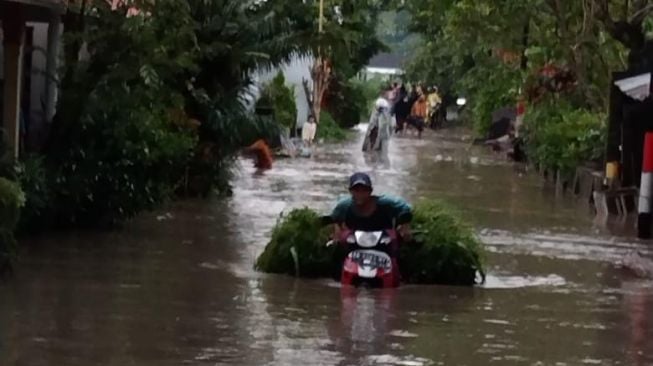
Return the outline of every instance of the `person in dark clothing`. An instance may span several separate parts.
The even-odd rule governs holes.
[[[403,131],[405,122],[409,115],[412,103],[409,103],[409,96],[405,87],[402,85],[399,93],[401,98],[397,102],[394,106],[394,113],[396,118],[396,122],[395,133]]]

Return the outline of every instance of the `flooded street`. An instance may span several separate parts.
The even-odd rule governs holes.
[[[158,212],[142,215],[119,231],[59,233],[25,241],[15,276],[0,285],[0,365],[58,366],[123,365],[153,366],[178,365],[653,365],[653,280],[638,279],[614,266],[617,261],[635,248],[650,257],[653,247],[627,236],[629,229],[617,228],[612,231],[594,225],[589,208],[568,196],[558,197],[534,175],[525,173],[486,151],[471,147],[460,131],[426,135],[425,139],[399,138],[392,140],[388,159],[365,158],[360,151],[360,136],[341,145],[319,147],[313,159],[279,160],[271,171],[258,175],[247,160],[242,162],[234,180],[234,196],[225,200],[181,202]],[[356,170],[370,171],[377,193],[400,195],[414,202],[423,197],[440,198],[456,206],[474,226],[488,249],[488,280],[484,286],[469,288],[411,285],[388,291],[346,290],[329,280],[311,281],[258,273],[251,269],[280,213],[303,205],[326,212],[346,190],[346,178]]]

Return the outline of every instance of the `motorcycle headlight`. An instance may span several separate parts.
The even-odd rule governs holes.
[[[392,240],[391,239],[390,237],[386,236],[382,238],[381,237],[380,243],[386,245],[390,244]]]
[[[350,244],[354,244],[356,243],[356,239],[354,235],[349,235],[346,240],[347,243]]]
[[[355,233],[356,237],[356,242],[359,246],[368,248],[376,246],[380,239],[383,232],[364,232],[360,231]]]

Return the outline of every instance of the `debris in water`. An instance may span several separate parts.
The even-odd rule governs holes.
[[[410,338],[414,338],[418,337],[418,335],[414,333],[409,332],[404,330],[394,330],[389,333],[390,336],[399,337]]]
[[[617,267],[628,270],[637,276],[643,278],[653,278],[653,260],[643,257],[639,251],[633,251],[627,255],[624,259],[617,263]]]
[[[420,366],[433,365],[433,361],[424,358],[409,356],[404,359],[402,359],[396,356],[385,354],[387,355],[374,355],[368,356],[369,362],[374,365],[388,365],[411,366]]]
[[[162,215],[160,215],[156,217],[157,221],[161,221],[168,220],[174,218],[174,216],[170,213],[169,212]]]

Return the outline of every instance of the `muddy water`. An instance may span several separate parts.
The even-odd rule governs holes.
[[[488,153],[468,146],[463,133],[449,132],[443,135],[430,135],[420,141],[410,138],[394,139],[387,157],[362,157],[358,140],[318,150],[313,159],[279,160],[271,171],[258,175],[246,160],[236,175],[234,197],[221,202],[187,201],[156,213],[144,215],[117,232],[97,233],[80,232],[52,235],[23,243],[23,253],[14,278],[0,285],[0,365],[410,365],[653,365],[653,282],[637,279],[613,266],[625,253],[637,249],[650,256],[649,246],[628,237],[628,225],[607,230],[593,223],[586,207],[543,186],[540,180]],[[326,211],[345,190],[346,177],[354,170],[370,171],[378,191],[404,196],[414,201],[422,197],[439,197],[456,205],[475,226],[489,250],[489,277],[486,286],[471,288],[431,286],[406,286],[394,291],[348,291],[327,280],[309,281],[255,273],[251,268],[280,212],[305,205]]]

